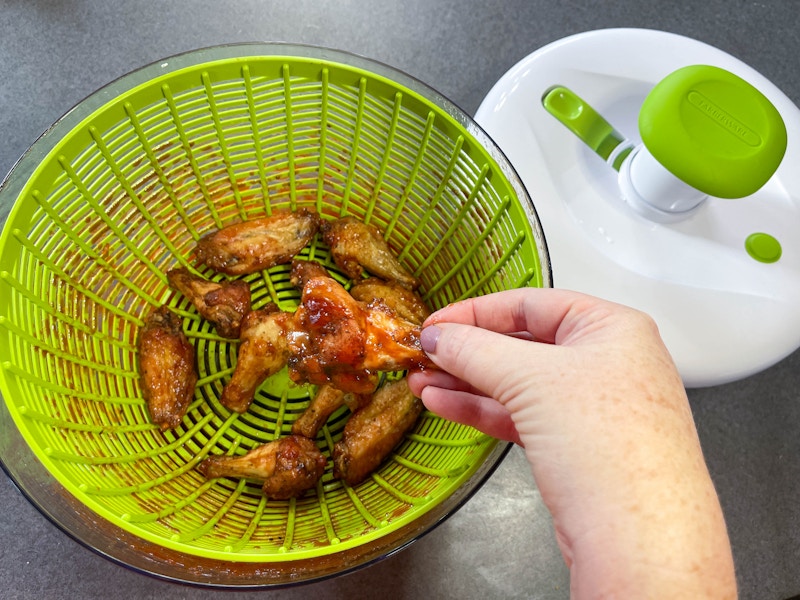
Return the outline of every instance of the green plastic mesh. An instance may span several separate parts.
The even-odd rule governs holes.
[[[319,556],[358,546],[411,522],[458,490],[499,442],[428,412],[372,478],[352,488],[332,478],[331,463],[317,488],[298,500],[265,500],[258,482],[228,479],[205,480],[195,467],[209,454],[238,454],[286,434],[309,401],[310,387],[293,385],[283,371],[263,384],[247,414],[230,413],[217,400],[236,363],[237,343],[219,337],[182,296],[168,289],[166,270],[191,264],[195,240],[210,230],[286,208],[313,207],[326,219],[350,214],[379,227],[400,259],[422,282],[421,292],[433,309],[467,297],[518,287],[549,285],[541,263],[541,245],[530,225],[531,213],[494,159],[459,120],[422,95],[373,72],[324,58],[272,55],[225,58],[166,72],[114,93],[71,130],[41,159],[19,194],[0,240],[0,390],[15,424],[37,458],[70,493],[97,514],[138,537],[187,554],[231,561],[283,561]],[[180,428],[164,433],[151,424],[137,379],[136,334],[150,308],[165,303],[182,317],[186,334],[196,347],[199,376],[195,397]],[[297,307],[299,293],[290,285],[288,265],[247,276],[255,308],[272,301],[286,311]],[[316,441],[327,456],[340,436],[348,415],[344,407],[332,416]],[[335,269],[322,242],[316,240],[302,254]]]

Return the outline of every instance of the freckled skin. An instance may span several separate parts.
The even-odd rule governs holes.
[[[410,386],[432,412],[522,444],[543,500],[552,514],[558,543],[571,573],[571,598],[736,598],[736,585],[732,557],[723,515],[702,454],[685,389],[651,317],[632,309],[564,290],[520,289],[463,301],[436,312],[425,322],[438,333],[428,353],[440,369],[409,374]],[[527,331],[527,338],[509,334]]]

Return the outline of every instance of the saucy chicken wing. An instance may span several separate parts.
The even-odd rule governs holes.
[[[207,280],[200,276],[194,275],[185,268],[176,268],[167,272],[167,276],[170,286],[183,294],[196,308],[201,316],[213,324],[218,334],[226,338],[238,338],[242,319],[251,310],[251,298],[249,284],[241,280],[224,281],[219,283]]]
[[[263,481],[263,493],[269,498],[279,500],[300,497],[308,490],[314,487],[323,475],[327,460],[312,440],[302,436],[292,435],[266,443],[241,456],[215,456],[207,458],[198,466],[198,470],[208,479],[222,477],[246,478]]]
[[[292,433],[304,436],[313,439],[325,424],[330,416],[343,405],[347,405],[349,409],[353,412],[365,404],[371,397],[364,394],[356,394],[341,391],[329,384],[324,384],[319,387],[310,404],[292,425]]]
[[[141,390],[153,422],[160,426],[161,430],[174,429],[180,424],[194,395],[197,378],[194,349],[183,332],[181,319],[166,307],[162,306],[149,313],[140,332],[138,343],[138,355]]]
[[[416,292],[396,282],[390,281],[384,281],[377,278],[371,277],[360,281],[351,287],[350,293],[356,300],[366,303],[382,302],[394,313],[400,318],[420,326],[431,313],[430,309]]]
[[[422,402],[412,394],[405,378],[385,384],[376,391],[371,401],[364,407],[355,412],[346,423],[341,440],[334,445],[333,455],[334,467],[334,477],[342,480],[353,487],[365,479],[371,472],[377,468],[414,425],[423,408]]]
[[[354,280],[361,279],[364,270],[383,279],[397,282],[402,285],[413,289],[419,286],[419,280],[407,271],[394,255],[381,233],[375,226],[369,225],[353,217],[345,217],[332,221],[325,221],[320,225],[323,239],[330,249],[334,262],[345,275]]]
[[[241,413],[246,412],[252,401],[256,391],[263,381],[283,368],[287,364],[288,353],[287,329],[291,321],[291,314],[280,312],[273,303],[266,308],[252,311],[245,316],[242,322],[237,361],[231,380],[225,385],[219,401],[230,410]]]
[[[196,251],[197,261],[215,270],[230,275],[243,275],[267,269],[279,264],[287,263],[310,242],[319,229],[320,219],[316,212],[308,209],[300,209],[294,212],[286,211],[277,211],[270,216],[230,225],[203,237],[197,242]]]
[[[369,393],[374,390],[380,371],[394,371],[431,366],[432,364],[420,345],[420,326],[398,318],[383,304],[374,305],[358,302],[332,277],[312,277],[305,284],[300,305],[294,315],[289,335],[289,363],[290,375],[295,382],[320,385],[328,383],[345,392]]]

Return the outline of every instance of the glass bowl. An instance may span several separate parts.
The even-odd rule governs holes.
[[[463,298],[524,286],[551,286],[550,266],[544,238],[530,198],[499,149],[466,114],[429,87],[383,64],[334,50],[281,44],[246,44],[209,48],[172,57],[124,76],[87,98],[52,126],[21,159],[0,188],[0,201],[13,205],[0,237],[0,450],[3,466],[27,498],[70,536],[108,558],[160,578],[194,584],[235,588],[261,588],[307,582],[351,571],[403,548],[452,513],[482,485],[507,452],[509,445],[426,412],[382,465],[363,483],[351,487],[334,478],[330,462],[317,488],[297,500],[266,500],[257,481],[225,479],[206,480],[195,467],[207,455],[240,453],[288,433],[313,393],[313,387],[292,384],[284,370],[262,384],[248,412],[232,414],[218,400],[235,364],[237,342],[219,337],[186,300],[169,288],[164,272],[173,267],[193,264],[193,244],[207,231],[283,209],[313,208],[326,220],[349,214],[378,227],[403,264],[422,281],[420,292],[433,310]],[[137,376],[136,337],[147,311],[164,303],[182,318],[184,331],[195,347],[199,378],[190,408],[178,429],[163,432],[150,421]],[[283,310],[294,310],[299,295],[289,282],[288,264],[243,277],[250,285],[254,309],[272,300]],[[350,414],[344,407],[332,415],[315,442],[328,458]],[[336,269],[323,242],[315,240],[301,254]]]

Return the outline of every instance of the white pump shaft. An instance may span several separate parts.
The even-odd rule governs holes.
[[[632,208],[644,216],[658,222],[672,222],[683,219],[693,212],[708,196],[676,177],[654,158],[644,145],[639,145],[627,158],[620,168],[619,183],[623,197]]]

